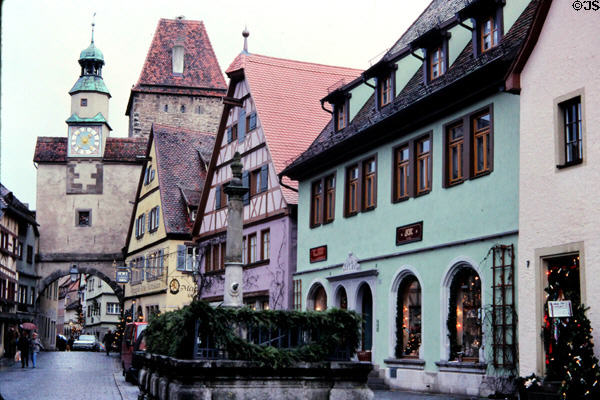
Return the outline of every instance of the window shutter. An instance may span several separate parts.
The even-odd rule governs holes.
[[[155,229],[157,229],[159,225],[160,217],[160,206],[157,206],[156,209],[155,225]]]
[[[227,143],[231,143],[233,139],[232,134],[232,128],[230,127],[228,128],[227,129]]]
[[[246,119],[246,114],[245,110],[241,110],[239,114],[238,121],[238,142],[240,143],[244,141],[245,136],[246,122],[245,117]]]
[[[257,124],[256,123],[257,117],[256,112],[254,112],[250,115],[249,120],[249,130],[251,130],[255,129]]]
[[[261,167],[260,176],[260,191],[263,192],[267,190],[268,188],[268,164],[266,164]]]
[[[148,214],[148,231],[151,231],[153,227],[152,226],[152,222],[153,218],[152,218],[154,211],[154,209],[152,209]]]
[[[177,248],[177,265],[176,269],[179,270],[185,270],[185,264],[186,246],[184,245],[178,245]]]
[[[215,199],[216,197],[215,204],[215,209],[220,209],[221,207],[221,185],[217,185],[215,188]]]
[[[243,171],[242,178],[242,186],[249,189],[249,175],[248,171]],[[248,191],[244,194],[243,199],[243,203],[244,205],[248,205],[249,203],[249,191]]]
[[[160,268],[162,272],[164,265],[164,249],[160,249],[159,253],[160,255]]]

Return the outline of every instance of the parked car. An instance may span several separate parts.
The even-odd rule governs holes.
[[[126,325],[124,332],[121,349],[121,357],[124,377],[128,381],[137,381],[137,369],[133,368],[132,363],[133,355],[134,351],[138,351],[141,343],[145,350],[145,341],[141,340],[138,340],[147,326],[147,322],[133,322]],[[135,348],[137,344],[138,348]]]
[[[72,350],[82,350],[95,351],[99,351],[100,345],[97,339],[94,335],[80,335],[79,338],[74,341],[72,348]]]
[[[64,335],[58,334],[56,338],[56,346],[59,351],[65,351],[66,349],[67,343],[67,339]]]

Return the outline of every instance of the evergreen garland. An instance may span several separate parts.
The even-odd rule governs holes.
[[[457,342],[457,331],[456,327],[457,321],[457,313],[456,309],[457,299],[458,287],[460,280],[455,277],[452,282],[450,289],[447,324],[448,335],[450,343],[450,355],[449,360],[453,360],[457,358],[457,354],[461,349]]]
[[[150,321],[146,330],[146,343],[149,352],[184,359],[193,359],[194,337],[196,321],[200,320],[199,339],[210,341],[211,346],[219,349],[226,353],[228,359],[254,361],[261,365],[274,368],[283,367],[299,361],[310,362],[322,361],[333,355],[338,350],[348,350],[352,353],[358,347],[362,317],[355,312],[333,308],[325,312],[305,312],[272,310],[254,311],[247,307],[241,308],[214,308],[204,301],[195,301],[181,309],[157,315]],[[238,336],[238,326],[271,328],[275,333],[279,329],[303,330],[312,332],[310,336],[317,339],[302,346],[290,349],[255,344]]]
[[[403,305],[402,296],[404,289],[404,282],[402,282],[397,292],[396,307],[397,305],[396,320],[396,337],[397,339],[395,349],[395,357],[400,358],[404,356],[403,347],[403,339],[404,335],[403,322]]]

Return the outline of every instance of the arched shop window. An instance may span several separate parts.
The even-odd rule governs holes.
[[[343,309],[347,309],[348,307],[348,303],[347,294],[345,288],[342,286],[340,286],[337,293],[337,299],[336,304],[339,308]]]
[[[447,324],[450,338],[450,360],[467,361],[479,361],[479,350],[482,345],[481,298],[481,281],[476,271],[469,267],[461,267],[453,278],[450,288],[450,292],[448,316]]]
[[[317,311],[323,311],[327,309],[327,296],[325,290],[322,286],[318,285],[320,286],[315,290],[314,295],[314,310]]]
[[[415,358],[419,356],[419,350],[421,342],[421,288],[417,279],[414,275],[410,275],[402,280],[397,293],[396,336],[396,343],[395,354],[396,358],[411,357]]]

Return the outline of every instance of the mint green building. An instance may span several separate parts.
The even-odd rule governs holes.
[[[538,12],[539,2],[522,0],[434,0],[380,61],[364,72],[360,78],[329,93],[321,102],[332,111],[332,120],[310,147],[281,173],[299,183],[297,269],[294,279],[295,308],[321,310],[332,307],[352,308],[365,316],[359,359],[373,361],[391,387],[420,391],[479,395],[508,390],[506,377],[517,373],[517,318],[515,265],[518,230],[519,144],[519,93],[509,93],[508,71],[527,41],[532,21]]]

